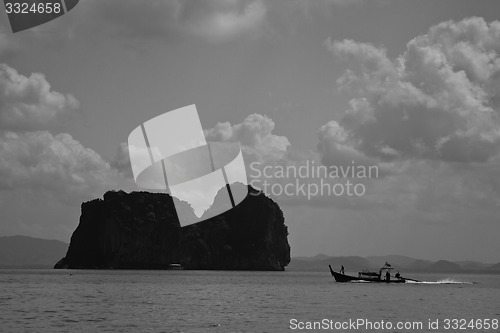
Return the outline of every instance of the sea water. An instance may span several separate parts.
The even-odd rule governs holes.
[[[302,331],[298,328],[312,328],[304,331],[374,332],[500,332],[492,327],[487,330],[467,327],[463,330],[443,327],[446,319],[471,320],[500,319],[500,275],[463,275],[451,274],[410,276],[427,282],[400,284],[370,283],[336,283],[326,268],[324,272],[242,272],[196,271],[30,270],[0,270],[0,332],[277,332]],[[380,326],[382,321],[393,324],[422,322],[422,328],[399,329]],[[361,320],[373,326],[348,327],[344,325]],[[429,329],[430,322],[440,325],[435,329]]]

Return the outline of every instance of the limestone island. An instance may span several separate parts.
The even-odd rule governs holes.
[[[65,257],[55,264],[55,269],[166,269],[177,267],[193,270],[248,270],[283,271],[290,261],[290,247],[288,241],[288,231],[282,211],[276,202],[249,186],[249,195],[233,209],[201,222],[181,227],[173,201],[178,200],[165,193],[110,191],[104,194],[103,199],[96,199],[82,204],[80,222],[73,234]],[[190,209],[188,203],[180,202]]]

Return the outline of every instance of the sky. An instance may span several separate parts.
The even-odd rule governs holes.
[[[364,195],[270,195],[283,209],[293,256],[402,254],[424,259],[473,260],[495,263],[500,261],[500,26],[496,13],[500,13],[500,2],[493,0],[204,0],[153,0],[82,0],[73,10],[55,20],[23,32],[11,33],[6,12],[0,12],[0,235],[24,235],[67,241],[78,224],[81,202],[101,197],[108,189],[136,190],[128,157],[127,138],[133,129],[157,115],[195,103],[207,140],[240,143],[250,177],[256,173],[249,165],[260,170],[309,165],[332,167],[378,166],[379,174],[374,178],[346,177],[329,181],[362,183]],[[296,179],[273,177],[268,181],[283,185]],[[321,180],[300,178],[301,183],[316,184]]]

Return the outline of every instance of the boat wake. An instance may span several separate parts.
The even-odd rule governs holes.
[[[461,281],[449,278],[446,278],[441,280],[435,281],[412,281],[408,280],[406,281],[407,283],[420,284],[474,284],[474,282],[471,282]]]

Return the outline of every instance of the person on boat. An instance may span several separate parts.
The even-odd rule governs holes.
[[[341,274],[345,275],[344,267],[342,264],[340,271]]]
[[[386,281],[389,281],[390,279],[390,274],[388,270],[385,275],[386,277]]]
[[[401,276],[399,272],[399,270],[395,275],[395,276],[398,280]]]

